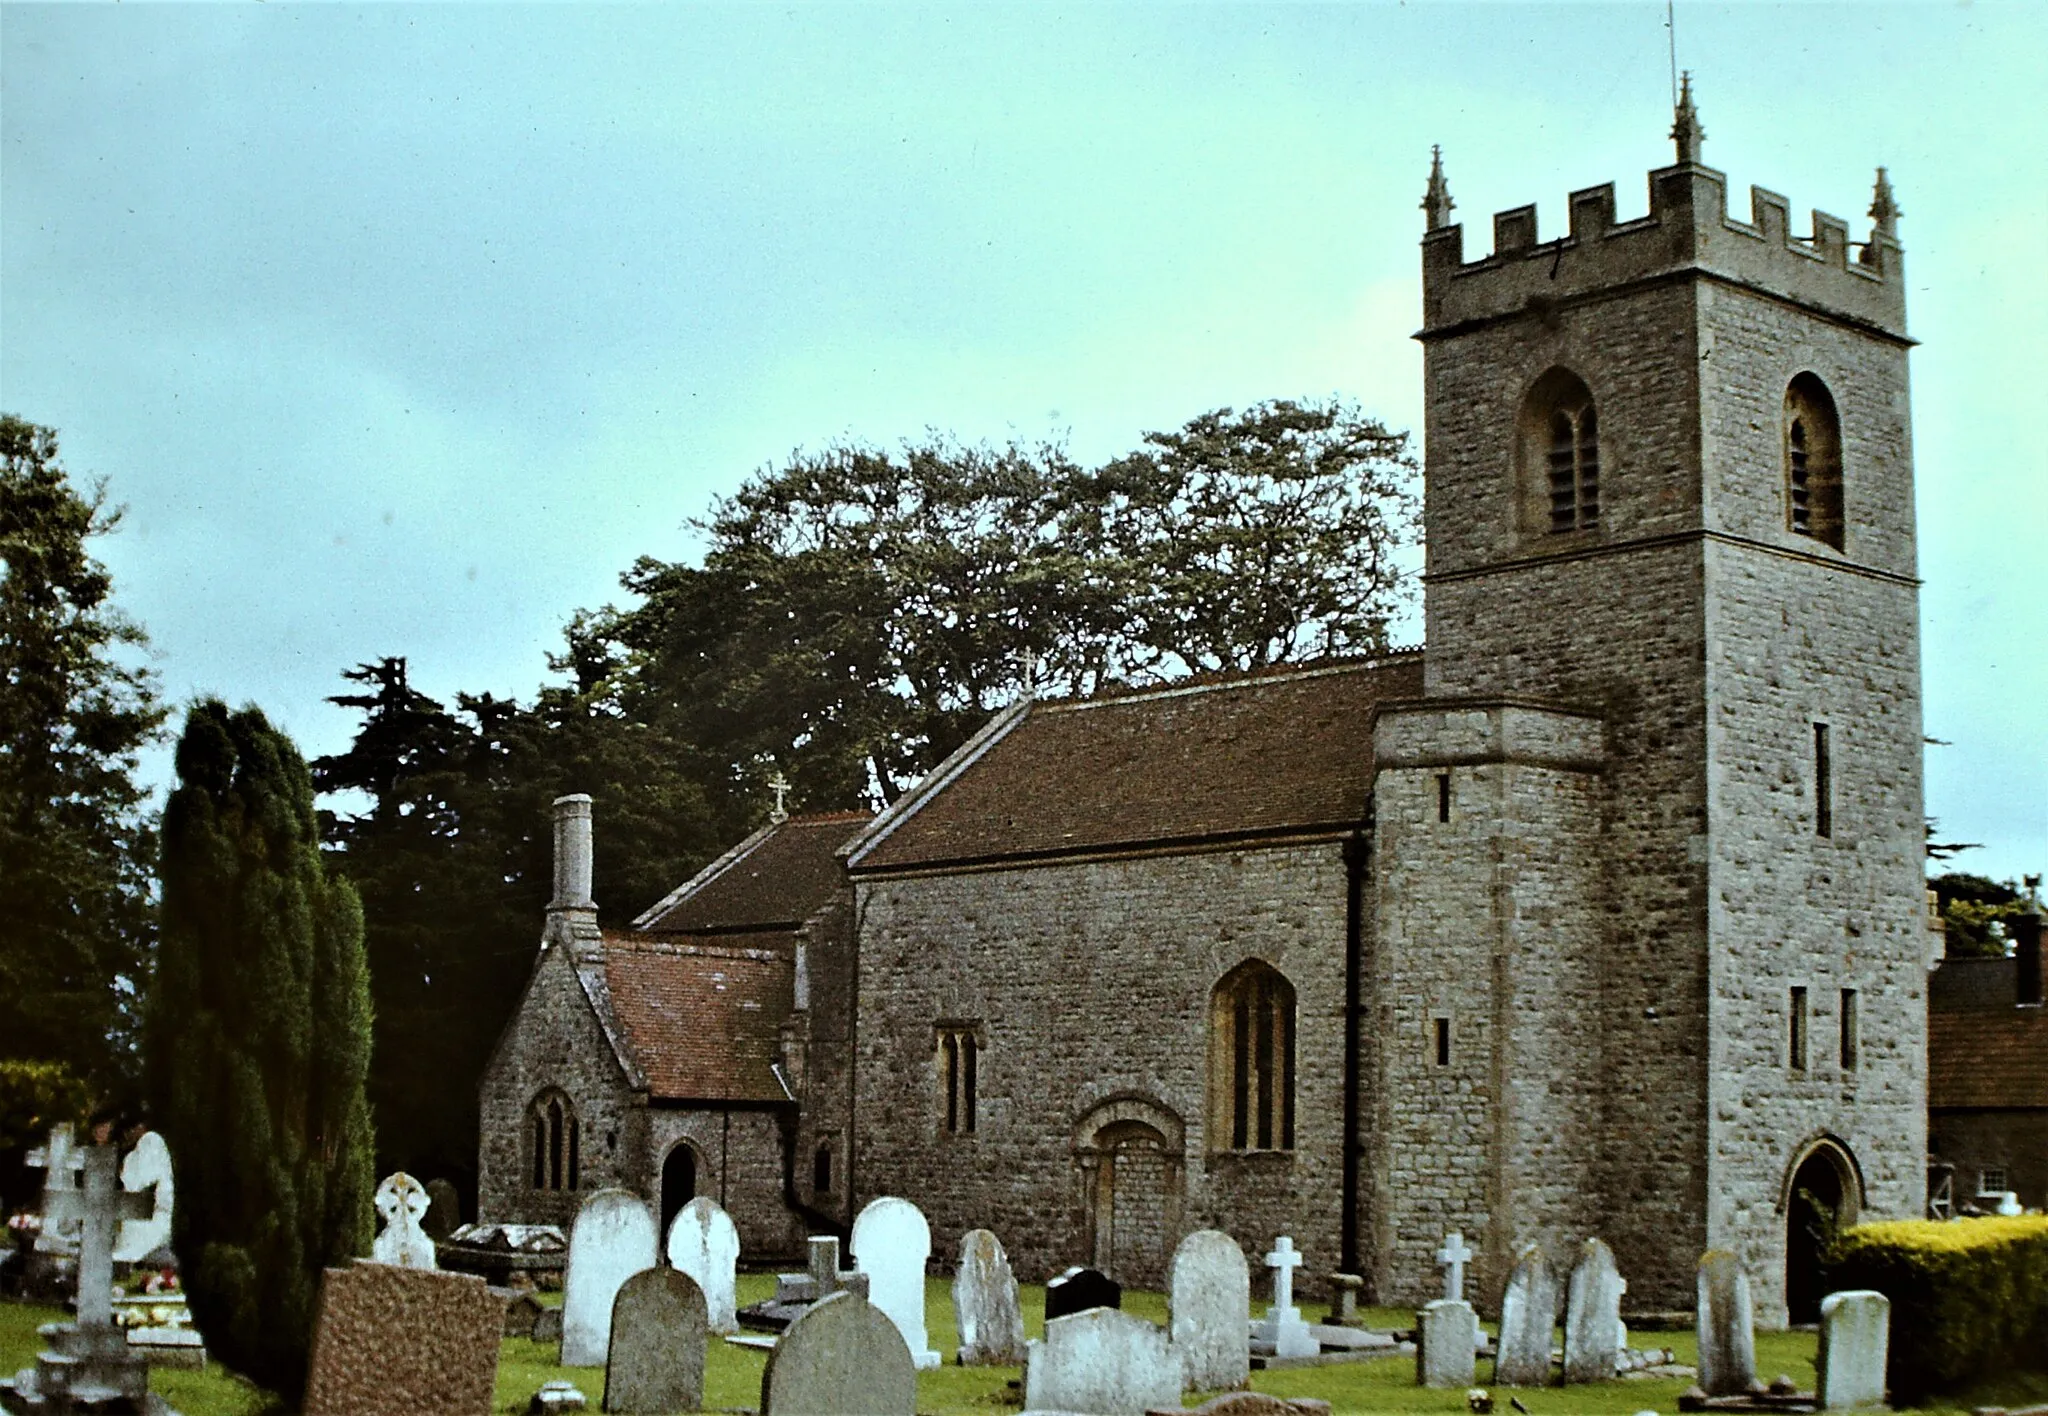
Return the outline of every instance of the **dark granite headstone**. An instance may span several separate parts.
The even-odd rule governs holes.
[[[1045,1313],[1046,1321],[1098,1307],[1121,1309],[1122,1286],[1095,1269],[1076,1265],[1047,1283]]]
[[[696,1410],[702,1403],[708,1332],[707,1301],[701,1286],[681,1270],[658,1267],[640,1271],[625,1281],[614,1300],[603,1404],[604,1412],[663,1416],[667,1413]]]
[[[323,1278],[304,1409],[305,1416],[412,1416],[429,1411],[454,1416],[488,1416],[492,1406],[504,1316],[502,1306],[479,1277],[360,1261],[350,1267],[328,1269]]]

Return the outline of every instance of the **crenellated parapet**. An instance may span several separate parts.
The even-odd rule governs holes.
[[[1492,253],[1467,262],[1461,225],[1448,222],[1450,200],[1439,161],[1432,168],[1430,191],[1431,226],[1423,238],[1424,338],[1466,325],[1549,308],[1594,293],[1690,272],[1703,272],[1905,338],[1905,266],[1896,234],[1897,207],[1883,169],[1878,174],[1870,239],[1852,245],[1847,222],[1816,209],[1808,235],[1792,232],[1787,198],[1753,186],[1747,222],[1728,215],[1726,176],[1697,161],[1701,132],[1688,95],[1674,130],[1682,161],[1649,174],[1649,215],[1618,223],[1612,183],[1572,193],[1568,232],[1545,240],[1539,232],[1534,205],[1495,213]]]

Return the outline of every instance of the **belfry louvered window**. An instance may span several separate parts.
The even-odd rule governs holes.
[[[1518,429],[1523,531],[1532,534],[1560,534],[1589,531],[1600,526],[1602,503],[1602,459],[1598,419],[1592,395],[1585,382],[1569,370],[1559,367],[1548,370],[1530,389],[1523,402]]]
[[[1551,531],[1560,532],[1589,528],[1597,524],[1599,513],[1599,460],[1596,415],[1590,403],[1573,412],[1559,410],[1552,414],[1548,465],[1549,477]]]
[[[1834,401],[1823,381],[1809,371],[1792,379],[1784,399],[1785,447],[1785,489],[1787,528],[1795,534],[1812,538],[1838,550],[1844,547],[1844,515],[1840,425]]]

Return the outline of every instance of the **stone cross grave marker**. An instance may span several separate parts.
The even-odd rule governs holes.
[[[1563,1378],[1567,1384],[1613,1380],[1617,1374],[1617,1357],[1622,1345],[1623,1331],[1619,1317],[1621,1295],[1627,1290],[1608,1245],[1596,1237],[1583,1242],[1580,1255],[1570,1275],[1566,1320]]]
[[[1310,1332],[1293,1297],[1294,1270],[1303,1262],[1304,1255],[1295,1247],[1290,1235],[1276,1239],[1274,1250],[1264,1255],[1264,1263],[1273,1270],[1273,1298],[1266,1317],[1258,1326],[1257,1337],[1274,1345],[1274,1355],[1283,1358],[1318,1355],[1321,1346]]]
[[[925,1218],[913,1203],[886,1195],[869,1203],[855,1220],[851,1237],[856,1270],[869,1276],[869,1301],[895,1322],[919,1369],[938,1367],[941,1356],[928,1345],[924,1308],[926,1267],[930,1251],[930,1232]]]
[[[379,1184],[374,1197],[375,1208],[386,1224],[374,1239],[371,1258],[376,1262],[411,1268],[437,1269],[436,1247],[419,1226],[432,1203],[426,1188],[407,1173],[400,1171],[388,1176]]]
[[[1031,1342],[1025,1373],[1025,1410],[1100,1413],[1109,1416],[1132,1416],[1156,1408],[1179,1408],[1184,1379],[1182,1366],[1165,1329],[1118,1309],[1097,1308],[1047,1321],[1044,1340]]]
[[[1474,1257],[1474,1252],[1465,1244],[1461,1231],[1453,1230],[1447,1235],[1443,1246],[1434,1254],[1439,1266],[1445,1269],[1445,1298],[1454,1301],[1464,1301],[1463,1293],[1465,1265]]]
[[[80,1187],[84,1150],[76,1144],[73,1128],[69,1123],[62,1123],[49,1131],[43,1146],[31,1149],[24,1158],[27,1167],[44,1169],[45,1214],[35,1245],[37,1252],[70,1254],[76,1251],[76,1236],[63,1233],[64,1224],[52,1219],[47,1212],[47,1197],[53,1193],[77,1191]]]
[[[867,1276],[856,1271],[840,1268],[840,1243],[837,1236],[810,1236],[808,1242],[809,1275],[812,1286],[810,1301],[819,1301],[837,1292],[851,1290],[867,1296]]]
[[[122,1163],[120,1175],[123,1190],[152,1193],[154,1206],[147,1218],[124,1220],[119,1229],[112,1256],[116,1262],[137,1263],[169,1243],[174,1207],[174,1182],[170,1152],[161,1135],[152,1130],[143,1133]]]
[[[761,1416],[912,1416],[917,1406],[916,1367],[896,1323],[859,1293],[844,1291],[823,1298],[794,1320],[770,1353],[762,1377]]]
[[[672,1221],[666,1240],[666,1256],[670,1267],[689,1275],[703,1289],[711,1332],[728,1335],[739,1331],[736,1307],[736,1265],[741,1246],[734,1220],[714,1201],[701,1195],[686,1203]]]
[[[1046,1285],[1046,1320],[1081,1312],[1096,1307],[1121,1308],[1122,1286],[1095,1269],[1078,1265],[1069,1268]]]
[[[1557,1318],[1558,1288],[1555,1272],[1539,1242],[1524,1245],[1510,1274],[1502,1300],[1494,1373],[1496,1385],[1525,1386],[1547,1386],[1551,1375],[1552,1337]]]
[[[1822,1300],[1819,1349],[1817,1354],[1818,1394],[1822,1410],[1837,1411],[1884,1406],[1889,1339],[1890,1300],[1882,1293],[1865,1290],[1851,1290],[1832,1293]]]
[[[1249,1266],[1241,1248],[1229,1235],[1217,1230],[1198,1230],[1185,1237],[1176,1248],[1169,1269],[1169,1326],[1172,1344],[1183,1361],[1184,1385],[1189,1389],[1223,1389],[1243,1386],[1249,1378],[1249,1346],[1245,1338],[1250,1326]]]
[[[658,1416],[696,1410],[702,1405],[708,1334],[705,1292],[688,1273],[662,1266],[635,1273],[622,1284],[614,1301],[602,1410]]]
[[[657,1265],[656,1223],[647,1203],[637,1195],[621,1188],[606,1188],[587,1197],[572,1226],[564,1291],[561,1366],[603,1366],[607,1360],[613,1304],[620,1287],[635,1273]]]
[[[961,1345],[957,1357],[962,1366],[1022,1364],[1025,1353],[1025,1333],[1016,1279],[998,1237],[987,1229],[975,1229],[962,1236],[959,1260],[951,1292]]]
[[[1703,1254],[1698,1267],[1696,1327],[1699,1385],[1710,1396],[1746,1394],[1757,1386],[1750,1283],[1735,1253],[1717,1249]]]

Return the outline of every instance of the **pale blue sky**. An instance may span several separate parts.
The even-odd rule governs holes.
[[[1534,200],[1550,235],[1570,189],[1615,180],[1624,218],[1646,208],[1644,172],[1671,160],[1664,4],[1096,6],[0,7],[0,407],[60,428],[73,471],[105,476],[130,521],[105,548],[126,607],[150,629],[167,690],[258,701],[314,754],[344,744],[353,718],[321,702],[355,661],[405,653],[421,688],[531,694],[571,612],[617,598],[616,576],[637,554],[688,555],[685,520],[764,462],[848,434],[889,442],[932,425],[972,438],[1067,432],[1077,456],[1103,455],[1213,405],[1342,390],[1398,425],[1419,428],[1418,207],[1430,144],[1441,142],[1471,254],[1486,248],[1489,213]],[[1874,166],[1892,169],[1911,279],[1928,729],[1930,806],[1949,836],[1988,843],[1962,863],[2001,876],[2048,865],[2048,675],[2042,641],[2048,499],[2048,256],[2048,7],[2027,4],[1677,5],[1679,62],[1695,71],[1710,161],[1743,193],[1752,181],[1851,219],[1860,240]]]

